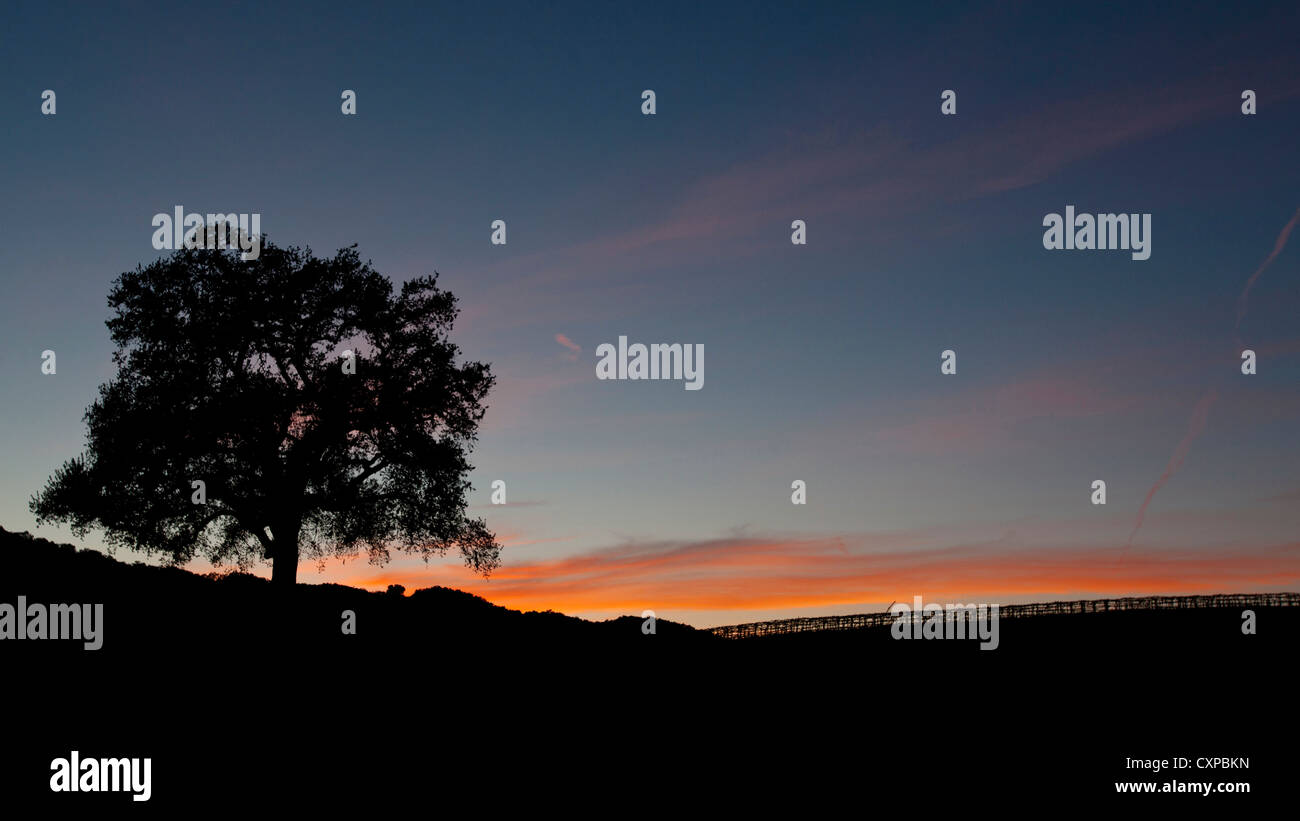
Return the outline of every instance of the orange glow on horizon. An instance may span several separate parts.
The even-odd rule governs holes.
[[[486,581],[460,566],[443,565],[352,574],[338,580],[357,587],[382,590],[399,583],[411,590],[438,585],[461,589],[513,610],[555,610],[564,613],[611,612],[639,614],[642,610],[673,611],[781,610],[836,607],[871,602],[908,601],[918,594],[935,601],[983,600],[1235,592],[1296,587],[1300,576],[1300,543],[1233,550],[1230,555],[1202,550],[1122,551],[1119,547],[992,551],[985,547],[962,547],[901,552],[849,552],[840,538],[802,541],[727,539],[666,549],[627,547],[503,567]]]

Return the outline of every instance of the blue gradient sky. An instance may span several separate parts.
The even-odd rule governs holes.
[[[631,8],[497,4],[483,10],[315,5],[213,9],[205,22],[170,5],[86,17],[56,4],[20,4],[4,13],[0,187],[8,238],[1,246],[0,526],[70,540],[59,527],[36,528],[26,501],[85,442],[81,416],[111,372],[106,296],[115,275],[156,258],[150,220],[159,211],[258,212],[270,240],[328,252],[353,243],[394,281],[436,271],[464,308],[455,338],[469,358],[491,362],[499,380],[474,458],[475,504],[505,542],[502,572],[488,582],[405,558],[379,569],[362,561],[303,569],[300,580],[459,585],[505,604],[597,616],[646,610],[700,624],[875,608],[916,595],[1001,601],[1150,592],[1295,589],[1299,575],[1300,247],[1284,246],[1256,281],[1237,337],[1260,353],[1259,374],[1241,376],[1234,332],[1236,301],[1300,206],[1300,63],[1296,4],[1230,9],[1195,3],[1045,9],[1044,4],[992,3],[941,16],[928,8],[871,9],[861,5],[660,4]],[[1151,212],[1153,255],[1043,250],[1041,218],[1070,204],[1082,212]],[[668,382],[598,382],[594,349],[616,339],[704,344],[705,389]],[[1185,438],[1186,458],[1153,498],[1143,527],[1126,549],[1139,507]],[[1188,437],[1194,407],[1214,390],[1203,432]],[[511,506],[488,505],[491,480],[506,480]],[[958,351],[958,375],[940,376],[939,351]],[[790,220],[808,221],[808,246],[790,245]],[[940,116],[939,93],[957,90],[958,115]],[[490,222],[507,220],[509,245],[490,245]],[[339,114],[343,88],[357,90],[358,116]],[[40,92],[57,91],[58,115],[40,116]],[[1258,92],[1259,114],[1239,113],[1243,88]],[[789,504],[792,480],[808,482],[808,505]],[[1092,480],[1108,482],[1108,505],[1090,504]],[[58,375],[41,375],[40,352],[57,351]],[[658,114],[641,116],[644,88],[657,91]]]

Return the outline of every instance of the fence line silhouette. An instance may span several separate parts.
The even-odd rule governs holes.
[[[999,605],[999,619],[1046,615],[1058,615],[1143,610],[1288,607],[1300,606],[1300,592],[1254,594],[1223,594],[1180,596],[1156,596],[1045,602],[1025,604]],[[886,611],[882,612],[846,615],[793,618],[714,627],[709,631],[724,638],[741,638],[809,632],[848,630],[891,625],[898,617]],[[915,611],[909,614],[912,620],[922,618],[924,614]],[[955,618],[961,611],[945,612],[945,618]]]

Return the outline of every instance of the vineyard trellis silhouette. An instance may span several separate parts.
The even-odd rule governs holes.
[[[1150,610],[1167,610],[1294,607],[1300,606],[1300,592],[1278,593],[1127,597],[1123,598],[1056,601],[999,606],[998,618],[1020,618],[1034,616]],[[920,611],[897,615],[885,612],[782,619],[713,627],[710,632],[724,638],[743,638],[800,633],[850,630],[886,626],[903,617],[915,621],[928,617]],[[953,618],[963,612],[944,613],[944,618]]]

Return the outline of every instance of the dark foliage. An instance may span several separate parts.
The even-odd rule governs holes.
[[[30,505],[40,522],[66,521],[80,534],[92,527],[104,529],[109,544],[157,553],[178,564],[199,555],[245,569],[258,560],[271,560],[274,581],[292,585],[299,559],[363,552],[383,562],[391,545],[431,557],[458,546],[468,566],[486,574],[499,564],[499,546],[483,521],[466,516],[468,459],[493,381],[487,364],[457,362],[460,351],[448,338],[457,310],[455,297],[436,285],[436,276],[409,280],[394,294],[392,283],[359,258],[355,245],[325,259],[298,248],[280,248],[264,240],[259,258],[244,262],[234,250],[186,249],[118,277],[108,298],[115,315],[109,322],[118,371],[87,412],[88,450],[60,467]],[[196,481],[204,482],[205,502],[196,504]]]

